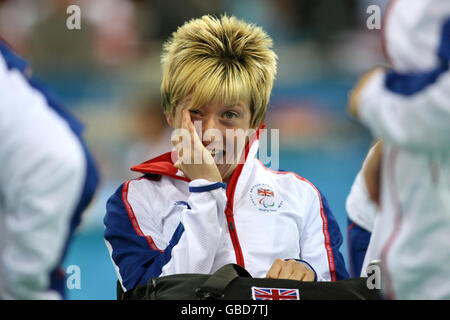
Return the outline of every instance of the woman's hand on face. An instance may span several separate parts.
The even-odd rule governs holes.
[[[267,273],[265,278],[280,279],[286,279],[304,281],[314,281],[315,277],[315,273],[312,270],[302,263],[298,262],[294,260],[290,260],[286,261],[281,259],[277,259],[273,264]]]
[[[189,180],[204,179],[213,182],[222,182],[222,178],[212,155],[204,146],[197,133],[191,119],[189,109],[182,110],[182,116],[180,129],[176,129],[176,133],[172,137],[172,143],[176,148],[178,155],[178,159],[174,165],[174,166],[182,171]]]

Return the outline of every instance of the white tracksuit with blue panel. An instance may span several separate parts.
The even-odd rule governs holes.
[[[342,235],[323,195],[307,180],[293,173],[271,171],[255,158],[259,143],[256,138],[248,149],[245,163],[239,165],[228,184],[214,183],[201,179],[190,181],[184,177],[182,172],[175,168],[168,153],[137,166],[132,169],[144,173],[144,177],[124,183],[108,201],[105,222],[105,239],[122,288],[126,291],[145,283],[153,277],[184,273],[198,273],[209,274],[229,263],[237,263],[247,269],[253,277],[264,277],[276,259],[295,259],[313,269],[318,281],[339,280],[349,277],[339,248],[342,243]]]
[[[0,299],[60,299],[65,297],[65,272],[60,268],[73,233],[80,222],[82,212],[90,202],[98,184],[98,175],[95,163],[82,138],[83,125],[55,101],[53,93],[35,78],[28,75],[28,64],[0,40],[0,232]]]
[[[350,253],[350,256],[359,256],[359,265],[363,265],[361,272],[365,275],[365,267],[371,260],[380,259],[382,263],[383,292],[388,298],[409,299],[450,299],[450,278],[448,274],[450,262],[450,0],[395,0],[387,13],[384,28],[385,50],[393,69],[389,71],[379,71],[370,79],[362,90],[359,108],[360,118],[376,137],[384,140],[381,182],[381,206],[378,210],[369,201],[361,179],[357,179],[347,201],[350,219],[362,228],[372,232],[366,255]],[[350,234],[350,239],[359,239],[361,236]],[[358,249],[358,243],[350,243],[351,247]]]

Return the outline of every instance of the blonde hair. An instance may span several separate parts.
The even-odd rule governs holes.
[[[232,104],[241,100],[247,102],[252,115],[250,127],[256,128],[264,121],[277,68],[277,56],[272,50],[272,40],[261,28],[238,19],[232,16],[223,15],[220,19],[206,14],[200,18],[189,21],[182,26],[165,42],[161,59],[163,73],[161,88],[163,110],[170,115],[174,115],[176,106],[188,95],[192,95],[191,106],[198,108],[214,100]]]

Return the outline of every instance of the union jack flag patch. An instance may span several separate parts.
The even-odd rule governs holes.
[[[300,297],[298,289],[293,289],[273,288],[251,287],[252,293],[252,299],[255,300],[300,300]]]
[[[274,192],[272,190],[264,188],[259,188],[257,189],[257,193],[259,196],[270,197],[274,197]]]

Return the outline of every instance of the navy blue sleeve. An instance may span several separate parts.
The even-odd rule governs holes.
[[[135,231],[122,199],[123,184],[109,199],[106,206],[107,211],[104,219],[105,229],[104,236],[105,240],[110,247],[111,257],[116,268],[120,275],[122,285],[127,290],[132,289],[139,285],[146,283],[153,277],[157,277],[161,274],[163,266],[170,261],[172,249],[178,242],[184,231],[184,226],[180,223],[173,235],[167,247],[162,251],[149,243],[149,236],[140,235]]]
[[[443,23],[440,43],[438,47],[437,57],[439,62],[436,68],[420,73],[399,73],[394,70],[390,70],[386,75],[385,80],[385,85],[387,89],[394,93],[406,96],[410,96],[422,91],[429,86],[435,83],[443,75],[449,70],[450,52],[450,18]]]
[[[348,244],[350,271],[352,277],[359,277],[363,264],[367,249],[370,241],[371,233],[362,228],[352,221],[353,220],[348,219]]]
[[[341,252],[340,253],[340,248],[343,242],[343,237],[336,219],[335,218],[324,195],[320,191],[324,213],[327,219],[328,225],[328,231],[330,238],[330,244],[332,249],[335,268],[336,274],[336,279],[341,280],[349,278],[349,274],[346,268],[344,258]]]

